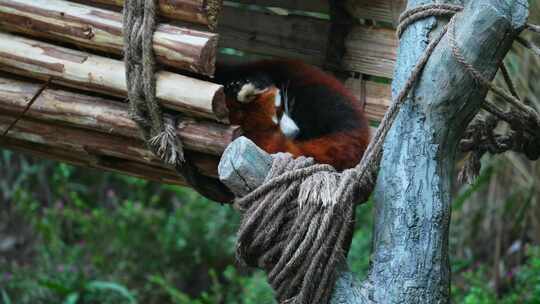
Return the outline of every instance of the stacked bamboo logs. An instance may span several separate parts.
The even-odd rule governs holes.
[[[210,25],[217,16],[213,15],[212,9],[211,5],[219,5],[220,1],[221,0],[158,0],[158,5],[162,16],[175,20],[190,22],[205,25]],[[124,3],[124,0],[82,0],[80,1],[87,2],[99,3],[118,7],[122,7]]]
[[[183,183],[170,168],[165,168],[143,146],[134,124],[127,116],[125,77],[121,53],[123,48],[121,0],[0,0],[0,95],[0,135],[9,127],[8,135],[0,138],[0,146],[22,150],[47,157],[93,167],[117,171],[170,183]],[[215,176],[215,164],[223,149],[242,132],[237,127],[228,126],[222,86],[184,75],[201,75],[200,79],[207,79],[214,74],[216,57],[223,62],[238,62],[263,58],[295,58],[323,67],[328,67],[328,52],[333,47],[331,22],[327,17],[331,9],[326,0],[311,1],[235,0],[224,2],[217,33],[210,32],[204,27],[216,22],[216,0],[158,0],[160,22],[153,39],[155,55],[163,69],[157,73],[157,95],[162,105],[170,111],[186,114],[179,124],[178,133],[190,151],[196,151],[195,163],[205,175]],[[346,0],[346,9],[358,20],[351,24],[345,40],[345,52],[340,66],[332,66],[331,71],[344,76],[345,83],[364,104],[369,119],[376,123],[384,115],[391,96],[389,84],[395,60],[397,44],[394,32],[396,21],[403,7],[404,0]],[[42,93],[40,89],[47,80],[49,85]],[[27,103],[38,95],[32,106]]]
[[[127,104],[124,99],[127,93],[124,64],[121,57],[123,48],[122,15],[118,10],[94,6],[93,2],[121,7],[124,1],[104,0],[71,2],[63,0],[0,0],[0,123],[0,146],[78,165],[110,170],[168,183],[185,184],[184,180],[171,168],[160,162],[144,145],[135,123],[129,117]],[[156,73],[156,94],[161,104],[170,112],[179,114],[177,134],[190,152],[193,162],[202,174],[215,178],[219,157],[229,143],[242,134],[237,126],[227,125],[228,115],[222,86],[206,81],[182,75],[182,71],[210,78],[214,73],[218,34],[175,25],[172,19],[210,25],[213,17],[205,6],[219,1],[171,0],[159,1],[160,15],[166,18],[156,29],[153,41],[156,59],[164,68]]]

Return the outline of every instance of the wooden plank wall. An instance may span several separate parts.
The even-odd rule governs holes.
[[[227,61],[243,61],[271,57],[300,59],[321,67],[327,67],[327,53],[331,28],[328,1],[299,0],[291,1],[265,0],[234,0],[225,2],[219,25],[221,54],[218,60]],[[338,72],[351,76],[345,82],[361,100],[365,101],[368,117],[374,122],[380,121],[391,97],[389,84],[392,76],[397,50],[397,42],[394,29],[396,22],[405,4],[405,0],[347,0],[346,5],[347,11],[358,19],[345,40],[346,52]],[[231,55],[234,51],[242,53],[241,57]]]

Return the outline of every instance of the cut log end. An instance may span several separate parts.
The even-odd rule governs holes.
[[[229,112],[225,99],[225,95],[223,86],[220,86],[215,93],[214,97],[212,101],[212,108],[213,112],[219,121],[223,123],[229,123]]]
[[[200,53],[200,61],[199,65],[205,69],[204,75],[208,76],[213,77],[215,72],[215,64],[217,56],[218,44],[219,40],[219,36],[217,34],[209,38],[205,46]]]
[[[238,196],[242,196],[257,188],[264,180],[272,164],[272,159],[270,155],[255,145],[252,141],[245,137],[239,137],[228,146],[223,154],[218,167],[218,174],[221,181],[234,193]]]

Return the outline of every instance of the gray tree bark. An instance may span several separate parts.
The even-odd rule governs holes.
[[[448,303],[450,299],[450,272],[448,252],[448,235],[450,219],[450,189],[456,150],[463,130],[478,111],[487,93],[487,89],[478,87],[470,76],[452,56],[447,34],[432,55],[419,81],[398,115],[386,139],[383,157],[375,191],[375,222],[371,266],[367,279],[359,286],[355,281],[354,276],[345,270],[336,285],[332,303]],[[462,13],[456,17],[456,35],[458,44],[468,61],[487,79],[492,79],[513,41],[524,27],[528,14],[528,2],[524,0],[468,0]],[[267,154],[244,139],[236,139],[224,153],[219,169],[220,177],[234,192],[242,194],[253,189],[261,183],[268,170],[270,161]],[[432,34],[442,28],[444,22],[429,18],[408,27],[401,40],[393,85],[393,96],[400,91],[427,45]],[[407,8],[413,8],[420,5],[444,1],[410,0]]]
[[[376,200],[372,263],[368,278],[368,283],[374,287],[370,289],[370,298],[379,303],[448,303],[450,294],[450,272],[448,252],[448,235],[450,219],[451,185],[456,152],[462,132],[479,109],[487,93],[486,88],[479,88],[471,77],[453,57],[447,34],[431,57],[413,93],[402,108],[385,141],[384,153],[374,195]],[[524,27],[528,14],[528,4],[526,0],[471,0],[466,3],[464,11],[456,17],[456,39],[466,59],[486,78],[491,80],[516,37]],[[423,53],[432,32],[440,29],[443,25],[431,18],[412,25],[404,34],[401,41],[393,84],[393,96],[401,89],[418,59]],[[409,0],[408,8],[436,1]]]

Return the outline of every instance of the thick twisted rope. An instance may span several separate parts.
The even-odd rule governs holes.
[[[459,46],[455,33],[455,23],[453,19],[450,23],[449,40],[453,56],[475,81],[478,86],[487,88],[510,105],[510,110],[504,110],[498,105],[489,100],[483,101],[482,108],[492,115],[485,118],[477,117],[470,124],[460,144],[462,152],[471,152],[458,176],[458,180],[463,183],[472,181],[479,173],[481,167],[480,160],[485,153],[498,154],[510,151],[522,153],[531,160],[537,160],[540,156],[540,114],[521,100],[516,88],[504,63],[500,64],[500,70],[509,91],[496,85],[487,79],[467,61]],[[495,133],[496,128],[499,121],[506,121],[512,129],[506,134],[499,134]],[[518,37],[517,41],[534,52],[540,54],[535,45],[522,38]],[[527,24],[527,28],[536,33],[540,33],[540,26]]]
[[[156,5],[155,0],[125,0],[124,5],[123,25],[124,33],[124,58],[126,70],[126,78],[131,117],[138,125],[151,151],[167,164],[174,166],[184,161],[184,156],[181,142],[176,138],[174,122],[172,119],[165,119],[160,106],[156,97],[155,60],[153,49],[153,36],[156,25]]]
[[[175,168],[177,172],[181,174],[192,187],[204,196],[219,202],[227,202],[231,200],[232,195],[227,188],[216,180],[201,175],[184,153],[183,145],[176,134],[176,123],[172,116],[163,113],[156,97],[156,81],[155,77],[156,65],[153,49],[153,35],[156,25],[156,0],[125,0],[123,16],[124,44],[124,57],[126,72],[126,79],[130,109],[130,116],[137,124],[150,150],[164,163]],[[216,15],[219,8],[220,1],[210,1],[209,8],[216,11],[212,16]],[[217,20],[213,20],[214,25]]]
[[[237,199],[236,206],[244,214],[238,234],[237,253],[238,259],[246,264],[264,269],[280,303],[328,303],[338,276],[338,266],[344,262],[350,245],[353,229],[355,206],[366,201],[374,188],[382,156],[384,140],[402,105],[420,77],[429,58],[448,30],[448,24],[428,45],[424,53],[414,68],[406,83],[390,106],[359,164],[355,168],[339,173],[329,165],[314,164],[313,159],[302,157],[295,159],[286,154],[274,154],[272,167],[264,183],[245,197]],[[438,16],[442,14],[441,9],[456,11],[455,6],[428,5],[405,13],[402,18],[404,24],[408,25],[428,16]]]
[[[218,17],[221,11],[222,7],[222,0],[207,0],[205,1],[206,5],[205,8],[208,18],[208,26],[211,31],[215,31],[217,27],[218,23]]]
[[[467,61],[458,45],[455,34],[455,22],[453,19],[450,23],[451,24],[449,40],[452,51],[454,57],[470,75],[471,75],[478,85],[486,87],[494,93],[501,97],[511,105],[520,111],[528,119],[538,119],[537,113],[531,108],[526,105],[516,96],[518,94],[513,94],[506,91],[502,88],[494,84],[486,78]]]
[[[398,26],[396,30],[398,37],[401,37],[405,29],[417,21],[423,19],[430,17],[439,16],[452,16],[458,12],[462,11],[463,7],[461,6],[449,4],[430,4],[426,5],[423,5],[409,10],[400,15],[399,22]]]

